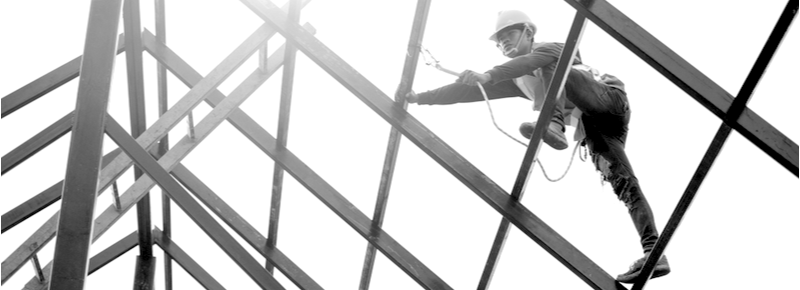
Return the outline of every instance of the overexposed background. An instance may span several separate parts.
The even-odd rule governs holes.
[[[732,133],[666,251],[674,273],[649,283],[649,289],[797,289],[800,285],[791,275],[800,271],[799,261],[800,181],[738,133]],[[626,148],[660,228],[664,226],[722,121],[590,22],[580,45],[584,62],[624,81],[634,110]],[[383,229],[455,289],[476,288],[501,216],[408,140],[402,140]],[[288,143],[288,148],[368,216],[373,213],[390,126],[302,53],[298,53]],[[737,93],[785,5],[786,1],[710,1],[676,0],[662,3],[620,0],[610,2],[733,95]],[[558,183],[548,183],[535,167],[523,204],[614,277],[641,255],[639,239],[623,204],[617,200],[610,185],[602,185],[592,164],[576,160],[566,178]],[[321,41],[390,97],[399,84],[416,1],[314,1],[302,11],[301,22],[311,22]],[[0,6],[0,95],[5,96],[82,53],[90,1],[4,1]],[[448,69],[484,71],[506,60],[487,38],[493,31],[496,12],[505,8],[526,11],[539,27],[537,41],[565,41],[575,11],[563,1],[437,1],[432,2],[423,43]],[[278,247],[325,289],[357,289],[367,242],[287,173],[284,184]],[[266,237],[274,163],[226,121],[182,162]],[[166,0],[167,45],[204,76],[263,22],[239,1],[202,1]],[[409,112],[507,191],[511,190],[525,149],[495,130],[483,102],[445,106],[409,106]],[[516,228],[512,229],[490,289],[584,289],[587,285]],[[797,81],[798,37],[796,24],[788,33],[748,106],[794,141],[800,140],[800,132],[792,115],[800,103],[793,83]],[[64,177],[69,140],[68,134],[2,177],[2,212],[6,212]],[[3,155],[75,108],[77,81],[72,81],[0,121]],[[173,203],[173,240],[228,289],[252,289],[258,287]],[[279,71],[240,107],[276,136],[281,76]],[[87,289],[126,289],[132,286],[137,248],[90,276]],[[493,101],[497,122],[507,131],[515,133],[519,123],[536,119],[529,102],[521,98]],[[124,127],[129,128],[125,53],[116,58],[109,111]],[[371,289],[415,289],[419,286],[381,254],[376,262]],[[2,235],[2,255],[4,259],[61,206],[57,203]],[[144,52],[147,125],[157,120],[156,66],[153,57]],[[95,254],[136,229],[136,211],[130,211],[91,248]],[[423,91],[448,84],[455,78],[419,63],[413,89]],[[552,176],[566,169],[573,148],[559,152],[544,146],[539,156]],[[218,88],[226,95],[259,65],[256,54]],[[25,265],[2,289],[20,289],[33,275],[32,266]],[[175,263],[175,290],[202,288]],[[153,1],[141,1],[142,26],[155,32]],[[161,228],[161,192],[157,188],[150,192],[154,225]],[[190,89],[169,75],[170,105]],[[158,249],[157,288],[163,288],[163,253]],[[169,133],[172,144],[188,132],[184,122]],[[109,193],[97,198],[97,214],[113,202]],[[52,258],[52,241],[38,254],[44,265]],[[203,103],[194,110],[196,123],[211,110]],[[130,170],[119,181],[122,191],[134,181]],[[277,34],[268,44],[271,51],[280,46],[284,38]],[[286,289],[296,288],[281,274],[275,274]],[[117,147],[106,137],[105,152]],[[239,238],[240,242],[261,262],[260,256]]]

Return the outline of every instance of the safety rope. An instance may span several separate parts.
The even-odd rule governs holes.
[[[523,146],[528,147],[528,144],[514,137],[501,128],[497,123],[493,113],[493,110],[489,101],[488,96],[484,88],[480,82],[475,82],[482,94],[490,114],[491,120],[496,128],[505,135]],[[439,62],[424,46],[420,45],[421,50],[420,51],[427,66],[431,66],[441,71],[458,77],[460,74],[454,71],[442,67]],[[538,158],[533,161],[538,164],[542,171],[545,178],[551,182],[557,182],[564,178],[570,169],[579,147],[582,147],[580,142],[576,142],[574,149],[567,167],[563,174],[559,177],[555,179],[550,178],[545,169],[542,162]],[[585,162],[588,157],[588,149],[580,159]]]

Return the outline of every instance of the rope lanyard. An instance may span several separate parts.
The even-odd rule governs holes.
[[[501,128],[497,123],[487,94],[484,88],[480,82],[476,82],[476,84],[480,90],[484,99],[490,114],[491,120],[496,128],[505,135],[523,146],[528,147],[528,144],[514,137]],[[454,71],[442,67],[439,62],[424,46],[420,45],[421,49],[420,51],[427,66],[431,66],[441,71],[452,75],[458,77],[461,75]],[[571,156],[568,166],[563,174],[559,177],[555,179],[550,178],[542,164],[541,160],[535,158],[534,162],[538,164],[542,171],[545,178],[551,182],[557,182],[564,178],[570,169],[581,142],[576,142],[575,147]],[[588,153],[588,151],[579,159],[586,161]]]

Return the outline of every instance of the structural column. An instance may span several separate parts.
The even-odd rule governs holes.
[[[74,122],[64,183],[51,278],[50,289],[83,289],[88,268],[89,247],[92,241],[93,217],[100,170],[106,113],[117,46],[117,34],[121,9],[121,0],[93,0],[91,5],[80,75]]]

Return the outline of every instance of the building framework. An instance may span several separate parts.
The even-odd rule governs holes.
[[[207,289],[223,289],[221,285],[171,239],[171,203],[175,203],[245,272],[263,289],[284,289],[271,275],[276,268],[301,289],[323,289],[278,248],[277,235],[284,173],[291,175],[368,242],[359,289],[368,289],[378,250],[425,289],[452,289],[448,284],[381,228],[402,134],[503,216],[477,289],[487,289],[512,223],[593,289],[627,289],[520,203],[545,130],[543,126],[536,127],[510,194],[500,187],[408,113],[404,96],[411,90],[431,0],[418,0],[400,85],[393,100],[315,38],[313,26],[298,24],[301,9],[309,0],[293,0],[282,9],[266,0],[240,0],[265,22],[204,78],[165,44],[164,0],[156,0],[156,34],[140,27],[139,0],[93,0],[83,54],[2,98],[2,118],[7,116],[71,80],[79,78],[77,108],[2,157],[3,175],[67,133],[72,132],[65,178],[1,216],[3,233],[60,199],[62,208],[1,263],[3,283],[30,260],[37,272],[24,289],[83,289],[87,276],[135,247],[139,247],[134,289],[152,289],[156,266],[153,244],[165,251],[166,289],[172,289],[172,260],[180,265]],[[798,0],[789,1],[736,97],[730,94],[605,0],[564,0],[577,11],[537,124],[547,124],[578,48],[587,21],[593,22],[723,121],[656,244],[651,257],[659,257],[663,253],[732,130],[736,131],[793,174],[798,177],[798,145],[746,106],[798,10]],[[286,147],[296,54],[300,50],[392,126],[373,218],[360,211]],[[180,162],[226,119],[275,162],[268,235],[260,233]],[[283,65],[283,73],[278,130],[274,137],[238,107]],[[129,132],[106,112],[115,57],[125,50],[131,125]],[[158,61],[158,99],[160,118],[147,128],[145,120],[142,63],[145,51]],[[139,229],[90,258],[90,245],[135,205]],[[226,96],[216,88],[255,52],[259,54],[260,66]],[[149,190],[158,185],[163,191],[163,230],[151,225]],[[167,105],[166,77],[168,71],[192,89],[171,107]],[[170,145],[166,134],[184,118],[189,119],[190,133]],[[219,218],[268,261],[261,265],[212,215]],[[110,187],[116,202],[94,217],[95,199]],[[36,253],[55,237],[54,260],[42,267]],[[657,260],[650,257],[632,289],[644,289]],[[133,166],[136,182],[120,194],[115,180]],[[288,42],[268,56],[266,41],[279,32]],[[204,100],[214,109],[195,124],[191,111]],[[105,134],[120,147],[104,156],[102,149]],[[125,34],[116,35],[122,22]]]

